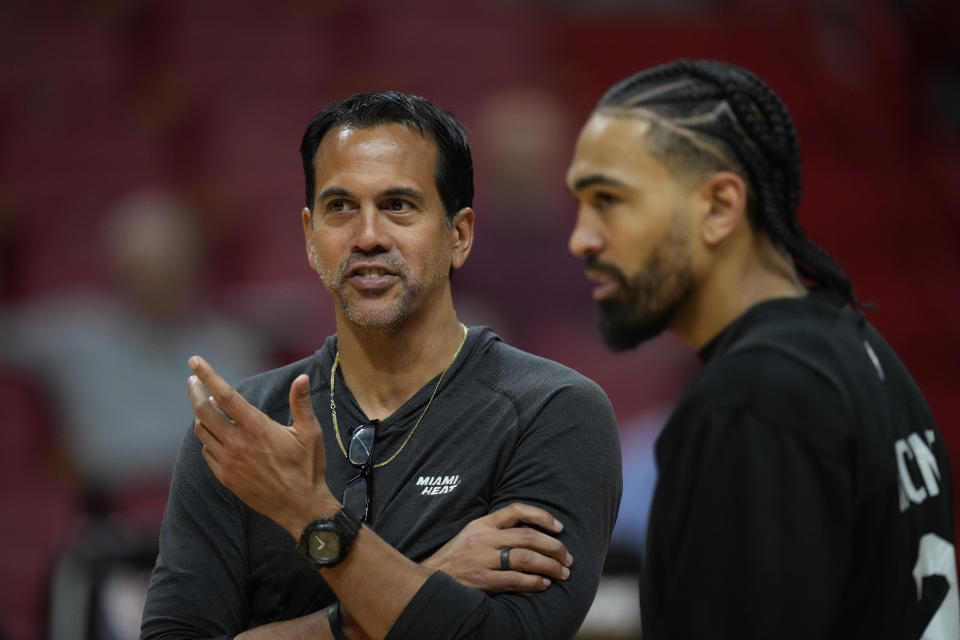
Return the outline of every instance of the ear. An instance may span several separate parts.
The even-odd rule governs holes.
[[[746,224],[747,186],[743,179],[735,173],[724,171],[713,174],[700,185],[698,192],[706,206],[700,229],[702,239],[707,246],[714,247],[720,244],[742,224]]]
[[[455,215],[451,226],[450,235],[452,242],[452,249],[451,266],[455,269],[460,268],[465,262],[471,250],[474,236],[474,229],[475,215],[472,208],[467,207],[462,209]]]
[[[312,268],[316,271],[319,267],[319,259],[315,248],[312,242],[312,215],[310,209],[305,207],[301,213],[303,227],[304,231],[305,245],[309,262]]]

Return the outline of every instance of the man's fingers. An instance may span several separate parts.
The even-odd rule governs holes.
[[[212,450],[211,447],[205,445],[201,448],[201,452],[211,470],[218,479],[220,476],[221,468],[221,464]]]
[[[295,434],[298,440],[305,446],[312,446],[314,455],[314,474],[316,478],[324,478],[326,471],[326,462],[323,439],[320,426],[315,414],[312,402],[309,377],[305,374],[300,374],[292,381],[289,393],[289,401]]]
[[[558,533],[562,530],[563,526],[552,514],[541,508],[521,503],[513,503],[486,516],[495,527],[501,529],[512,527],[519,523],[533,525],[552,533]]]
[[[228,414],[234,418],[241,418],[255,409],[223,379],[202,357],[194,355],[189,358],[188,364],[201,383],[207,388],[217,404]]]
[[[510,548],[510,554],[509,571],[518,572],[546,577],[560,581],[568,580],[571,570],[553,558],[528,549],[518,548]],[[497,552],[497,561],[499,564],[500,552]]]
[[[560,580],[566,580],[569,576],[569,568],[573,559],[562,544],[546,536],[547,540],[530,540],[528,536],[522,534],[502,538],[506,543],[494,549],[496,557],[492,559],[498,567],[502,567],[502,549],[510,547],[508,558],[508,570],[534,573]]]
[[[226,434],[225,430],[233,428],[233,424],[223,413],[214,401],[205,392],[197,376],[191,376],[188,380],[188,397],[195,417],[216,440],[222,442]],[[195,424],[195,433],[199,436]]]
[[[550,579],[542,576],[514,571],[491,571],[485,578],[482,585],[475,588],[481,588],[489,593],[522,592],[537,592],[545,590],[551,583]]]
[[[313,407],[310,389],[310,382],[309,378],[306,374],[302,374],[296,377],[290,386],[289,399],[292,414],[295,424],[301,427],[317,424],[317,419]]]
[[[223,444],[216,434],[206,427],[206,426],[200,419],[195,417],[194,422],[194,433],[201,441],[206,446],[222,446]]]

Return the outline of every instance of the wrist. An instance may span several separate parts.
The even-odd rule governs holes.
[[[362,527],[362,522],[354,516],[345,508],[341,508],[330,519],[319,519],[308,524],[305,528],[296,547],[297,552],[310,568],[318,569],[331,568],[338,564],[346,557],[355,538]]]
[[[342,506],[333,496],[328,489],[316,498],[300,503],[309,507],[302,507],[296,512],[291,514],[278,524],[288,532],[295,541],[299,542],[305,528],[311,523],[317,520],[330,519],[339,511]]]

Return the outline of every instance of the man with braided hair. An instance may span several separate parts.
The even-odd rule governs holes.
[[[917,386],[888,344],[864,318],[850,282],[836,263],[804,234],[796,217],[801,185],[797,136],[788,110],[772,90],[748,71],[720,62],[681,60],[640,72],[609,89],[581,131],[566,181],[580,205],[570,247],[594,282],[601,334],[610,348],[623,351],[668,329],[698,351],[706,367],[680,402],[657,441],[658,483],[651,511],[641,598],[645,638],[784,638],[955,639],[960,637],[950,471],[943,439]]]

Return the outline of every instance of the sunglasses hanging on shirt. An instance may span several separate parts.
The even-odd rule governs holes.
[[[374,464],[373,460],[374,448],[379,420],[371,420],[369,424],[362,424],[352,430],[348,448],[345,447],[340,433],[336,410],[335,392],[336,374],[340,359],[340,352],[338,348],[330,371],[330,400],[331,418],[337,443],[340,449],[351,464],[360,469],[359,474],[349,481],[343,490],[341,502],[353,515],[365,523],[372,522],[372,472],[389,464],[402,452],[420,425],[435,398],[448,371],[456,360],[466,341],[469,329],[461,323],[463,335],[460,343],[449,362],[439,376],[436,384],[424,409],[400,446],[390,457],[381,462]]]
[[[373,458],[379,420],[373,420],[370,424],[360,425],[353,429],[349,443],[348,454],[348,459],[351,464],[359,469],[359,473],[345,485],[340,501],[347,510],[362,522],[369,524],[372,520],[372,472],[374,467]]]

